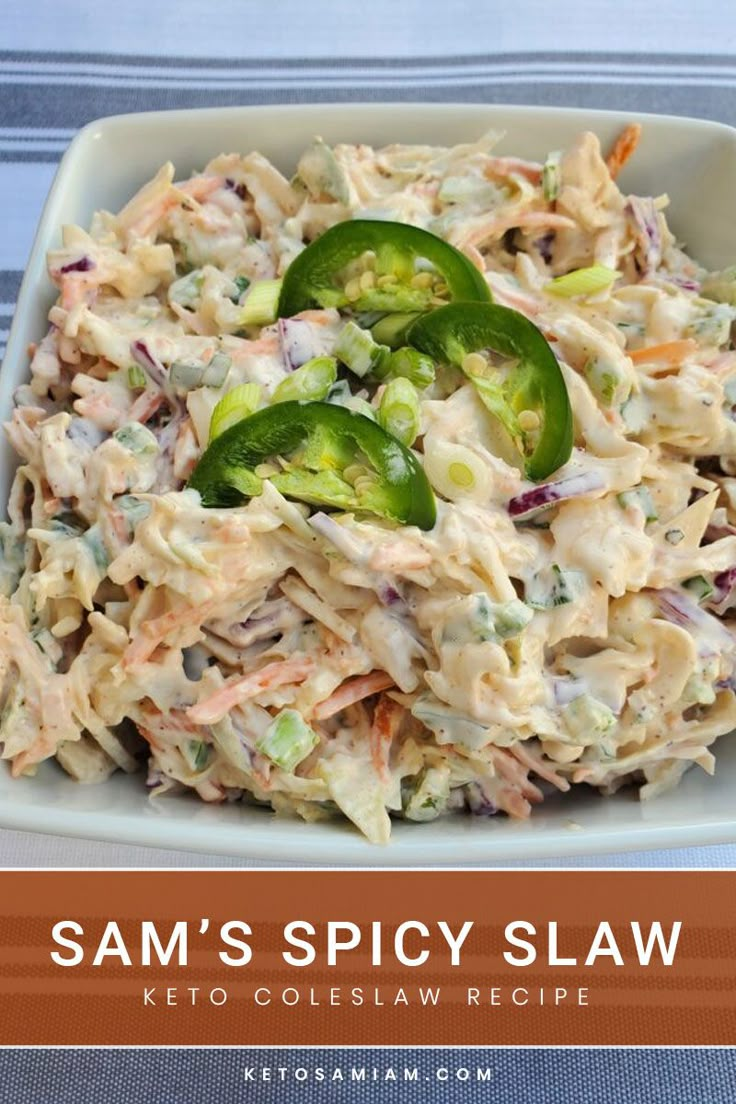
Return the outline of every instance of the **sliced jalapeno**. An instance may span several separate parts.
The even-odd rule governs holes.
[[[560,367],[550,346],[538,328],[520,313],[496,304],[468,302],[447,305],[415,321],[408,331],[409,343],[438,360],[459,366],[472,381],[485,405],[502,423],[523,456],[526,475],[533,481],[543,480],[567,462],[571,454],[573,441],[573,419],[569,398]],[[514,360],[515,364],[504,372],[496,371],[480,353],[491,350]]]
[[[407,224],[378,220],[354,220],[340,223],[327,230],[292,261],[284,277],[278,308],[279,317],[290,317],[310,307],[337,308],[353,307],[356,311],[413,312],[426,310],[440,302],[460,300],[489,302],[491,297],[485,278],[462,253],[432,233]],[[351,267],[365,254],[371,254],[371,266],[351,273]]]

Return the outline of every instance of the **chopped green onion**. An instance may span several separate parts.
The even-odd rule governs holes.
[[[682,586],[690,592],[695,597],[698,602],[702,602],[711,597],[714,593],[714,586],[702,575],[697,575],[683,581]]]
[[[397,378],[391,380],[386,386],[381,398],[378,414],[378,422],[386,431],[408,447],[412,445],[419,432],[421,419],[418,393],[412,383],[406,378]]]
[[[232,363],[229,356],[220,352],[216,352],[204,370],[202,381],[204,385],[216,388],[223,386]]]
[[[670,544],[675,546],[681,543],[684,538],[684,532],[678,528],[673,528],[666,531],[665,536],[665,540]]]
[[[325,399],[336,380],[337,370],[336,359],[328,356],[314,357],[294,371],[277,385],[272,397],[272,403],[278,403],[292,400],[303,401],[317,401]]]
[[[562,276],[557,277],[546,284],[544,289],[547,293],[566,298],[570,298],[578,296],[590,296],[609,288],[620,277],[620,273],[615,270],[602,265],[594,265],[573,271]]]
[[[375,341],[392,349],[397,349],[405,343],[407,331],[414,321],[419,317],[421,312],[411,312],[409,313],[393,313],[387,314],[373,325],[371,331]]]
[[[378,368],[382,362],[389,358],[389,349],[385,346],[377,344],[373,339],[370,332],[361,328],[352,321],[348,321],[341,331],[333,351],[335,356],[352,372],[361,378]]]
[[[144,390],[147,385],[147,377],[141,368],[137,365],[133,365],[128,368],[127,376],[128,385],[131,390]]]
[[[285,771],[291,773],[311,752],[319,742],[319,737],[305,722],[299,713],[292,709],[284,709],[278,715],[266,731],[264,735],[256,744],[256,749]]]
[[[347,405],[349,401],[353,396],[348,381],[343,379],[338,379],[333,385],[327,395],[326,401],[339,405]]]
[[[180,390],[187,391],[194,389],[201,385],[204,370],[202,365],[194,364],[180,361],[176,361],[171,366],[169,376],[171,383]]]
[[[448,466],[448,476],[452,483],[461,488],[471,488],[475,483],[475,476],[471,469],[465,464],[461,462],[455,461]]]
[[[617,500],[621,507],[625,509],[633,506],[641,509],[644,514],[647,523],[658,520],[658,513],[650,492],[646,486],[641,485],[617,494]]]
[[[552,202],[556,199],[559,193],[560,183],[560,173],[561,151],[556,151],[549,154],[542,170],[542,186],[544,198],[548,201]]]
[[[525,583],[525,600],[528,605],[537,610],[548,610],[574,601],[583,591],[585,584],[585,578],[582,572],[574,570],[563,570],[556,564],[552,564],[549,568],[541,570]]]
[[[245,326],[255,325],[260,326],[269,325],[277,319],[278,304],[281,291],[282,281],[277,279],[268,279],[254,282],[251,286],[242,307],[241,323]]]
[[[113,437],[124,447],[134,454],[152,454],[158,451],[158,441],[152,432],[139,422],[132,422],[123,426],[114,432]]]
[[[245,383],[228,392],[217,404],[214,408],[210,424],[209,437],[209,443],[233,425],[255,412],[260,401],[261,389],[257,383]]]
[[[200,771],[204,769],[208,762],[210,751],[210,746],[204,741],[192,740],[188,742],[188,753],[187,757],[191,765],[195,771]]]
[[[409,347],[403,347],[392,352],[386,363],[382,365],[377,373],[381,379],[405,378],[417,388],[424,389],[433,383],[435,378],[435,366],[433,360],[427,355]]]

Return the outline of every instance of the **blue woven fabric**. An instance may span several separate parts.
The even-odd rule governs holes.
[[[736,1053],[731,1050],[678,1051],[674,1050],[437,1050],[196,1050],[40,1051],[0,1052],[0,1104],[198,1104],[213,1100],[273,1104],[382,1104],[392,1102],[487,1104],[702,1104],[732,1104],[736,1097]],[[270,1071],[270,1080],[263,1080],[264,1069]]]

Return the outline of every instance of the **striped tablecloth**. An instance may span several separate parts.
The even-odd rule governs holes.
[[[131,0],[123,4],[89,4],[82,0],[28,0],[22,5],[3,5],[0,45],[0,208],[6,212],[0,243],[0,345],[5,340],[38,215],[59,158],[77,128],[94,118],[115,113],[180,107],[341,100],[404,100],[526,103],[621,108],[707,117],[736,125],[736,9],[722,0],[635,2],[519,0],[507,5],[461,0],[441,4],[435,0],[375,0],[363,6],[332,0],[304,3],[300,0],[219,0],[217,5],[185,0],[170,5]],[[0,831],[0,865],[226,865],[228,860]],[[597,857],[589,865],[736,865],[736,847],[714,847],[683,852]]]

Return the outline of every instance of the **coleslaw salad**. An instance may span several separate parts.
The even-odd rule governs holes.
[[[176,185],[169,166],[116,216],[98,215],[89,234],[71,227],[49,265],[61,292],[9,431],[21,459],[4,536],[3,658],[6,677],[2,752],[20,775],[51,754],[84,782],[137,766],[144,737],[152,792],[189,786],[207,800],[251,799],[313,819],[342,810],[374,841],[387,838],[391,815],[428,820],[449,807],[526,816],[546,786],[642,784],[643,797],[675,783],[690,762],[712,768],[711,742],[734,727],[730,609],[735,545],[730,501],[732,276],[708,276],[675,245],[662,214],[665,201],[622,196],[591,135],[541,164],[493,156],[494,136],[454,150],[311,146],[290,184],[258,155],[216,158],[199,177]],[[330,513],[288,492],[298,471],[276,458],[259,474],[260,492],[238,507],[204,507],[186,483],[208,446],[213,412],[237,387],[258,385],[257,410],[312,359],[333,358],[348,321],[368,332],[366,312],[312,306],[295,318],[244,324],[254,291],[285,274],[308,240],[356,215],[418,225],[456,246],[482,272],[497,305],[519,312],[539,328],[556,354],[574,413],[575,449],[547,483],[532,485],[471,371],[437,362],[434,381],[417,391],[418,431],[411,443],[437,499],[437,524],[426,532],[368,512]],[[330,402],[378,418],[387,383],[359,376],[342,360]],[[357,471],[346,482],[371,487],[373,472]],[[490,355],[483,373],[511,371]]]

